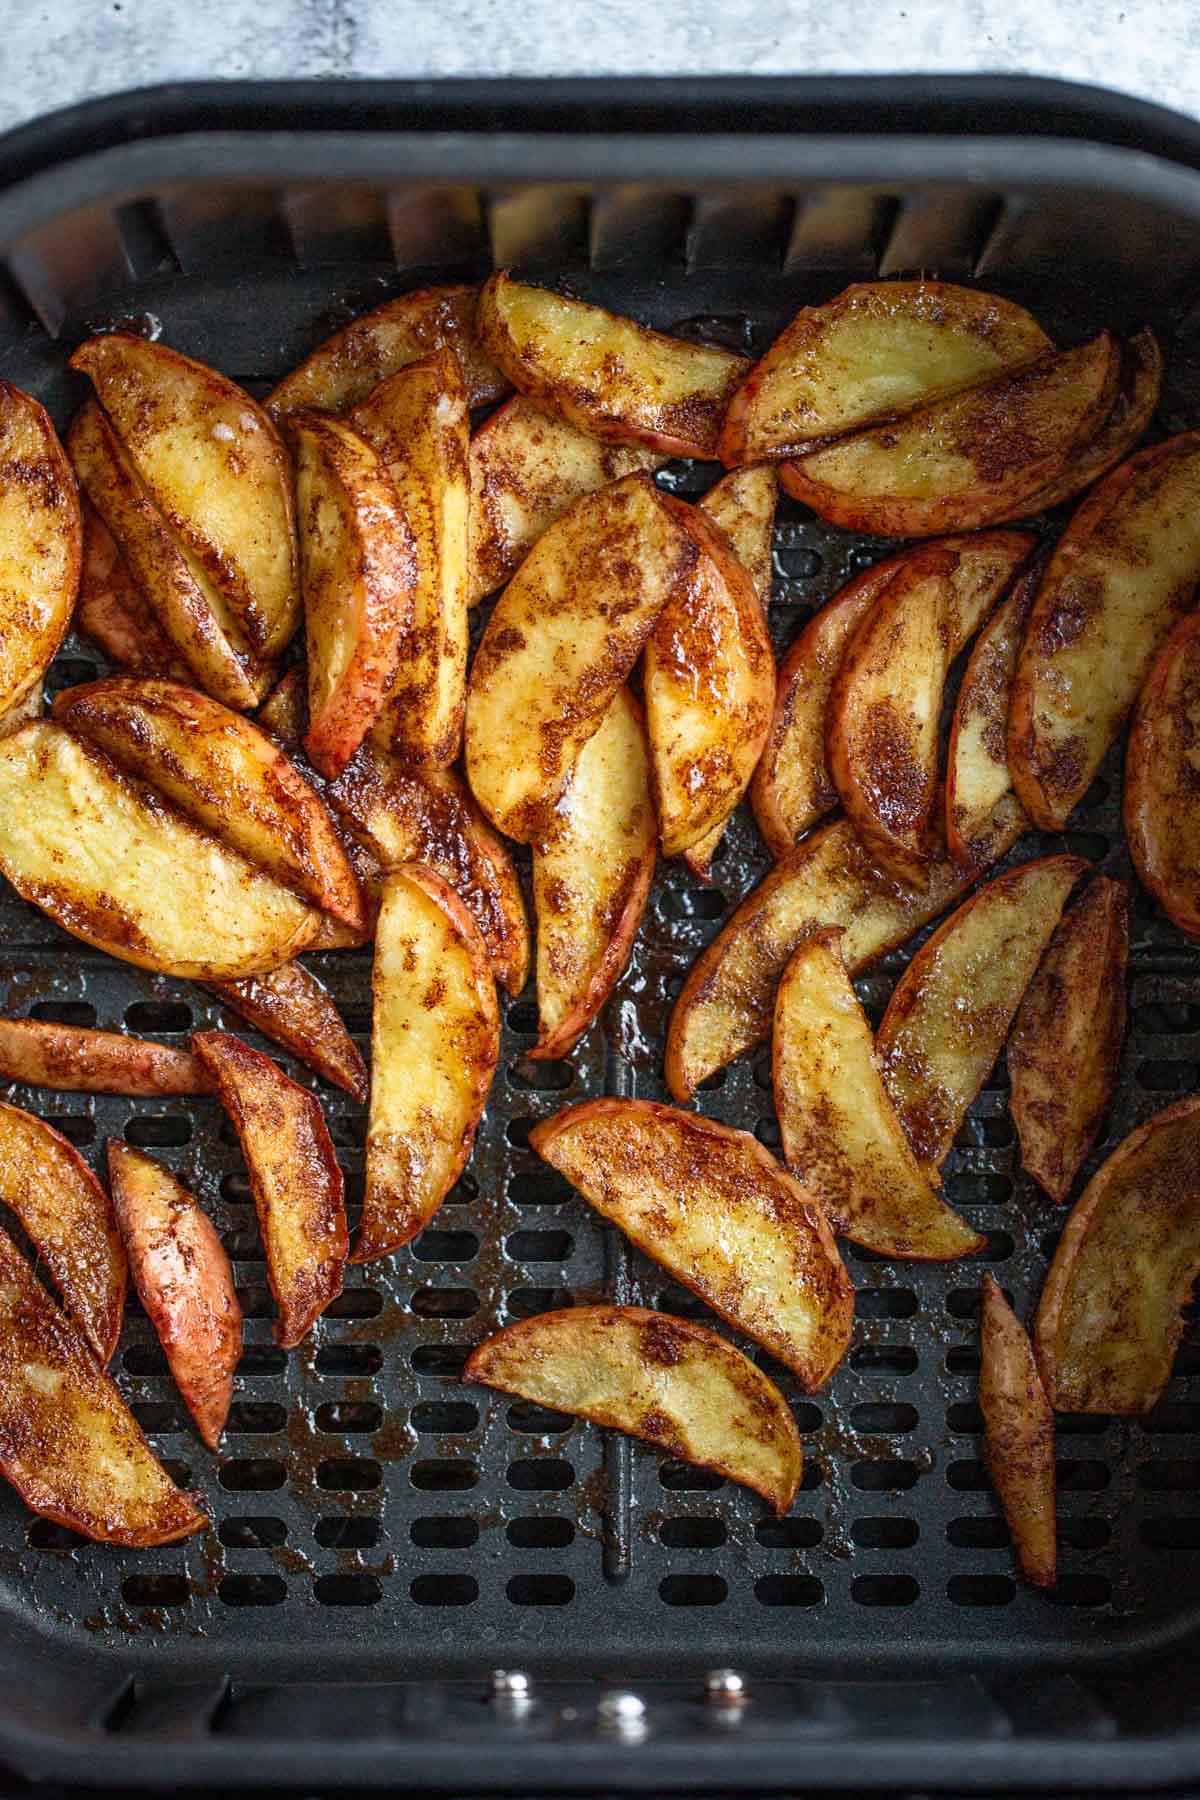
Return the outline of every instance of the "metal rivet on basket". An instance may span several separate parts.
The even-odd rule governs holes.
[[[605,1695],[598,1704],[597,1711],[598,1720],[602,1728],[615,1734],[630,1738],[640,1737],[645,1731],[645,1702],[636,1694],[626,1691],[618,1691]]]
[[[489,1695],[492,1700],[516,1707],[530,1705],[532,1698],[532,1685],[529,1675],[523,1671],[498,1669],[491,1672],[489,1687]]]
[[[744,1677],[735,1670],[726,1668],[709,1671],[705,1678],[705,1697],[707,1702],[717,1705],[734,1706],[744,1704],[748,1698],[748,1690]]]

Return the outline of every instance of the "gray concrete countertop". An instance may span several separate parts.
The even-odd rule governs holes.
[[[5,80],[0,85],[0,130],[79,99],[137,85],[201,77],[546,75],[889,72],[1014,72],[1050,75],[1101,84],[1200,115],[1200,7],[1195,0],[775,0],[583,0],[255,0],[0,0]]]

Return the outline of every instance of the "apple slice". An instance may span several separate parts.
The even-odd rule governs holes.
[[[507,271],[498,271],[482,286],[477,313],[477,329],[484,347],[519,392],[543,403],[583,430],[607,442],[639,444],[671,456],[711,458],[715,453],[718,430],[730,394],[750,368],[741,356],[653,331],[624,316],[514,280]]]
[[[1023,516],[1030,501],[1099,430],[1113,405],[1120,355],[1110,334],[1105,333],[1081,347],[1049,356],[885,425],[876,426],[779,466],[783,488],[832,524],[888,536],[926,537]]]
[[[923,560],[926,549],[941,548],[954,557],[950,580],[953,597],[952,616],[947,619],[943,645],[951,661],[961,650],[1035,544],[1030,533],[991,531],[937,540],[890,557],[857,575],[814,615],[787,652],[779,668],[772,725],[750,790],[758,826],[774,856],[782,858],[815,823],[838,804],[838,791],[828,767],[826,733],[829,700],[849,643],[893,580]]]
[[[854,993],[841,955],[842,927],[819,930],[799,946],[786,967],[775,1001],[772,1070],[776,1110],[782,1137],[784,1162],[805,1187],[820,1197],[833,1231],[883,1256],[938,1261],[952,1260],[983,1248],[985,1241],[938,1196],[909,1146],[883,1082],[868,1023]]]
[[[66,689],[54,701],[53,716],[61,725],[95,745],[128,774],[150,784],[174,803],[186,817],[284,886],[357,931],[363,929],[363,906],[358,884],[324,804],[307,781],[260,728],[196,689],[160,678],[119,676]]]
[[[464,1366],[463,1381],[481,1383],[554,1410],[567,1412],[637,1437],[691,1463],[708,1468],[761,1494],[781,1517],[790,1509],[802,1472],[802,1446],[792,1413],[778,1389],[746,1356],[707,1327],[637,1307],[591,1305],[544,1313],[509,1325],[477,1347]]]
[[[1053,1416],[1028,1336],[1011,1309],[994,1277],[988,1272],[982,1282],[979,1399],[985,1430],[985,1460],[1010,1530],[1019,1566],[1029,1581],[1038,1586],[1053,1586],[1057,1578],[1056,1470]]]
[[[666,1045],[666,1079],[673,1097],[686,1101],[710,1075],[770,1034],[776,985],[796,947],[819,926],[844,925],[842,953],[851,976],[906,941],[963,893],[973,878],[944,855],[929,865],[929,886],[923,891],[901,886],[877,869],[847,820],[839,819],[811,834],[777,865],[740,905],[691,968],[673,1009]]]
[[[0,1231],[0,1471],[32,1510],[93,1540],[137,1548],[175,1542],[204,1528],[209,1522],[187,1494],[178,1489],[157,1460],[110,1378],[103,1372],[76,1326],[61,1313],[7,1235]]]
[[[876,1054],[902,1126],[917,1157],[928,1167],[942,1164],[960,1125],[997,1059],[1022,998],[1056,926],[1071,889],[1089,866],[1078,857],[1062,855],[1032,861],[997,877],[964,902],[915,955],[894,991],[876,1036]]]
[[[409,770],[388,753],[364,743],[338,778],[322,790],[331,810],[373,862],[379,874],[411,862],[421,862],[443,878],[458,893],[482,935],[497,980],[511,995],[519,994],[527,981],[531,952],[529,926],[520,883],[508,848],[485,820],[467,789],[453,769]]]
[[[43,717],[45,696],[43,683],[40,679],[28,690],[24,697],[0,716],[0,738],[12,735],[23,725]]]
[[[0,1102],[0,1197],[18,1218],[45,1265],[69,1313],[103,1365],[111,1359],[119,1337],[127,1280],[126,1261],[110,1200],[84,1161],[62,1135],[27,1111]]]
[[[72,935],[127,962],[177,976],[220,979],[260,972],[288,961],[311,942],[320,916],[297,897],[211,838],[113,765],[101,752],[49,720],[28,724],[0,743],[0,871],[26,900],[38,906]]]
[[[1183,1313],[1200,1270],[1200,1095],[1192,1095],[1155,1115],[1124,1139],[1092,1178],[1071,1211],[1045,1280],[1034,1332],[1037,1361],[1051,1404],[1059,1411],[1127,1415],[1151,1412],[1166,1387],[1184,1327]]]
[[[404,518],[413,535],[416,571],[412,595],[412,618],[397,672],[371,732],[375,741],[415,763],[443,766],[454,761],[459,751],[465,702],[468,637],[466,596],[469,492],[468,477],[469,414],[462,376],[454,352],[445,349],[410,365],[383,383],[353,409],[349,421],[377,451],[395,487]]]
[[[778,497],[778,483],[774,470],[767,464],[733,470],[707,491],[698,504],[728,538],[739,560],[750,575],[764,612],[770,603],[773,580],[772,557],[772,533]]]
[[[14,708],[41,680],[68,628],[81,576],[82,530],[77,482],[48,414],[36,400],[6,381],[0,380],[0,714]]]
[[[1116,738],[1161,645],[1182,613],[1191,607],[1200,573],[1200,432],[1170,438],[1120,465],[1076,510],[1046,567],[1026,628],[1015,676],[1009,724],[1009,763],[1018,797],[1038,827],[1058,831],[1089,787],[1108,748]]]
[[[1154,334],[1146,327],[1122,346],[1120,384],[1110,414],[1097,434],[1071,457],[1058,476],[1024,502],[1024,513],[1032,514],[1045,511],[1081,493],[1132,453],[1148,427],[1159,402],[1163,373],[1163,358]]]
[[[231,1403],[235,1371],[242,1353],[242,1316],[230,1261],[212,1224],[192,1194],[159,1162],[113,1138],[106,1147],[113,1204],[125,1243],[139,1298],[157,1333],[174,1378],[205,1445],[216,1452]]]
[[[156,674],[187,682],[194,679],[129,570],[129,566],[107,527],[85,494],[80,498],[83,524],[83,561],[77,601],[72,623],[114,666]]]
[[[578,499],[638,470],[655,470],[667,460],[666,455],[635,445],[613,445],[581,431],[519,394],[510,399],[484,422],[469,444],[470,504],[467,598],[471,607],[505,583],[540,536]]]
[[[1022,1166],[1051,1198],[1062,1203],[1096,1135],[1113,1096],[1126,1026],[1126,978],[1129,926],[1129,891],[1122,882],[1098,875],[1060,922],[1023,999],[1009,1044],[1007,1060],[1011,1083],[1010,1107],[1020,1142]]]
[[[747,375],[728,403],[717,451],[728,466],[791,456],[813,442],[948,396],[1045,355],[1053,345],[1025,310],[996,296],[947,283],[920,281],[854,284],[821,306],[803,308]]]
[[[297,411],[314,408],[338,413],[366,397],[379,383],[413,362],[445,347],[453,351],[461,366],[470,406],[491,405],[507,392],[508,384],[483,351],[475,334],[474,321],[478,289],[464,284],[422,288],[400,296],[359,317],[322,342],[274,388],[263,404],[278,421]]]
[[[49,1089],[138,1096],[187,1096],[212,1092],[212,1082],[195,1057],[175,1048],[118,1033],[35,1020],[0,1018],[0,1078]]]
[[[533,849],[533,890],[537,927],[537,981],[539,1036],[532,1058],[552,1059],[567,1054],[599,1011],[625,969],[644,913],[656,863],[657,832],[643,719],[636,702],[624,687],[617,692],[596,733],[583,748],[559,808],[553,834]]]
[[[529,1144],[599,1212],[730,1323],[761,1344],[796,1374],[807,1392],[820,1388],[843,1358],[853,1325],[854,1291],[835,1246],[821,1203],[789,1176],[751,1135],[657,1103],[605,1098],[574,1105],[535,1126]]]
[[[500,1025],[494,984],[485,947],[469,912],[450,886],[428,868],[411,863],[387,875],[376,933],[371,1088],[366,1150],[366,1188],[361,1229],[352,1260],[360,1263],[385,1255],[411,1240],[430,1220],[466,1164],[499,1057]]]
[[[417,571],[416,543],[379,452],[344,421],[314,413],[297,413],[288,422],[296,453],[296,482],[307,645],[309,725],[304,748],[316,768],[329,778],[335,777],[376,722],[399,666],[411,622]]]
[[[1196,729],[1200,708],[1200,613],[1193,611],[1181,620],[1160,651],[1140,692],[1126,754],[1124,784],[1124,823],[1130,854],[1139,878],[1176,926],[1191,937],[1200,937],[1200,805]]]
[[[268,973],[235,980],[205,984],[225,1005],[269,1039],[293,1053],[326,1080],[364,1103],[368,1091],[365,1065],[329,992],[319,980],[299,962],[290,962]]]
[[[276,1303],[275,1340],[284,1349],[296,1347],[342,1289],[342,1276],[348,1253],[348,1233],[343,1198],[343,1178],[318,1100],[290,1079],[271,1059],[232,1035],[216,1031],[193,1033],[193,1049],[215,1079],[220,1099],[237,1132],[251,1182],[266,1259],[269,1284]]]
[[[498,600],[475,656],[468,689],[465,743],[468,778],[477,801],[499,830],[520,841],[533,842],[552,827],[554,812],[581,749],[599,725],[617,689],[626,681],[667,600],[691,578],[703,554],[695,535],[685,529],[647,473],[636,473],[576,502],[540,538]]]
[[[87,339],[71,356],[71,366],[90,377],[98,400],[148,496],[200,581],[221,594],[254,656],[269,661],[281,654],[299,623],[300,605],[291,470],[286,449],[271,419],[243,389],[223,375],[165,345],[120,331]]]
[[[223,596],[192,567],[147,492],[102,409],[93,400],[82,407],[68,431],[67,445],[79,482],[114,541],[130,577],[158,619],[161,629],[200,686],[231,708],[246,710],[258,704],[271,680],[270,666],[255,662]],[[129,599],[127,588],[121,588],[122,604]]]
[[[945,793],[947,843],[951,853],[965,868],[986,867],[997,859],[996,845],[1028,829],[1029,821],[1013,789],[1008,762],[1007,729],[1012,686],[1021,639],[1037,587],[1038,573],[1035,569],[1021,577],[1013,593],[982,626],[959,687],[949,742]]]
[[[666,856],[684,852],[725,824],[749,783],[769,726],[774,688],[774,658],[763,611],[752,580],[725,537],[698,509],[666,497],[661,502],[699,552],[693,572],[667,598],[647,642],[643,660],[644,699],[662,847]]]

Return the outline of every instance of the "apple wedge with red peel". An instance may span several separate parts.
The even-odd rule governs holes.
[[[471,607],[505,584],[537,540],[575,501],[637,470],[654,471],[667,460],[665,454],[634,445],[609,444],[580,430],[521,395],[514,396],[487,419],[470,441],[470,502],[467,598]]]
[[[377,451],[392,482],[413,541],[416,569],[412,592],[412,616],[396,673],[372,730],[373,740],[417,765],[445,766],[455,760],[460,748],[466,689],[468,634],[466,596],[469,492],[468,475],[469,411],[461,373],[453,351],[445,349],[408,366],[384,382],[353,408],[348,420]]]
[[[854,1311],[854,1290],[838,1254],[820,1201],[789,1176],[752,1135],[673,1108],[643,1101],[600,1099],[565,1109],[530,1132],[530,1146],[573,1185],[595,1209],[735,1327],[758,1342],[795,1373],[808,1392],[820,1388],[841,1361],[848,1346]]]
[[[722,533],[696,508],[665,496],[661,503],[698,550],[694,570],[669,595],[648,638],[643,657],[643,690],[661,842],[665,855],[681,854],[723,827],[749,783],[769,727],[775,680],[774,658],[763,612],[751,579]]]
[[[303,744],[310,761],[328,779],[337,775],[375,724],[400,664],[411,623],[417,572],[416,545],[393,483],[376,448],[344,421],[315,413],[296,413],[288,421],[296,456],[296,488],[307,650],[309,727]]]
[[[500,1026],[494,980],[483,941],[464,903],[442,878],[420,864],[408,864],[386,876],[375,941],[370,1105],[366,1141],[366,1185],[362,1221],[352,1260],[365,1263],[407,1244],[428,1222],[466,1165],[499,1058]]]
[[[111,1379],[103,1372],[81,1332],[56,1305],[9,1237],[0,1231],[0,1472],[33,1511],[96,1541],[137,1548],[172,1543],[203,1529],[209,1522],[188,1494],[178,1488],[158,1461]]]
[[[1037,1361],[1051,1405],[1060,1412],[1142,1415],[1152,1410],[1167,1385],[1184,1327],[1183,1313],[1200,1270],[1200,1095],[1192,1095],[1155,1115],[1124,1139],[1097,1171],[1070,1212],[1043,1287],[1033,1336]]]
[[[72,626],[98,648],[110,664],[120,668],[161,675],[187,683],[194,679],[134,578],[119,547],[91,501],[83,494],[80,499],[83,524],[83,559],[78,593]]]
[[[220,373],[164,345],[120,331],[88,338],[71,356],[71,367],[89,377],[100,404],[149,499],[202,584],[220,593],[251,655],[268,662],[280,656],[300,621],[300,602],[291,468],[285,445],[270,418],[243,389]]]
[[[474,658],[468,688],[465,740],[467,776],[476,799],[497,829],[519,841],[534,842],[552,828],[554,812],[580,750],[599,725],[617,689],[625,683],[667,601],[693,577],[703,554],[696,535],[685,529],[646,473],[636,473],[576,502],[540,538],[498,600]]]
[[[973,878],[944,855],[929,865],[929,884],[924,891],[900,886],[876,867],[847,820],[839,818],[809,835],[773,868],[741,904],[692,966],[672,1012],[666,1044],[666,1080],[673,1097],[686,1101],[706,1078],[770,1034],[776,985],[797,946],[821,926],[840,925],[846,929],[841,949],[849,974],[857,974],[891,949],[896,949],[960,897]]]
[[[943,647],[946,668],[962,649],[1035,544],[1030,533],[991,531],[933,541],[890,557],[854,577],[810,620],[780,663],[772,722],[750,791],[756,819],[773,855],[779,858],[838,803],[838,792],[829,769],[826,728],[830,697],[849,644],[892,581],[921,561],[926,549],[940,548],[953,556]]]
[[[1135,710],[1125,761],[1123,815],[1128,848],[1138,877],[1174,924],[1189,937],[1200,937],[1200,784],[1197,777],[1196,721],[1200,713],[1200,613],[1192,612],[1179,623],[1160,651],[1142,687]]]
[[[1022,1573],[1035,1586],[1052,1587],[1057,1579],[1056,1468],[1053,1414],[1042,1383],[1029,1336],[1016,1317],[992,1274],[983,1277],[980,1334],[979,1406],[983,1416],[985,1460],[1011,1533],[1014,1550]]]
[[[490,827],[455,770],[409,769],[388,753],[365,743],[338,778],[321,790],[335,816],[375,867],[375,876],[360,870],[360,877],[376,905],[382,873],[411,862],[422,862],[449,883],[468,909],[483,938],[497,982],[515,997],[527,981],[532,950],[524,897],[508,846]]]
[[[741,356],[654,331],[623,315],[514,280],[506,270],[494,272],[481,289],[475,324],[482,344],[518,392],[543,404],[602,441],[640,445],[669,456],[713,458],[721,419],[730,395],[750,366]]]
[[[582,750],[558,810],[554,833],[533,848],[533,890],[537,929],[537,983],[539,1036],[533,1059],[553,1059],[567,1054],[604,1004],[625,969],[642,919],[656,864],[657,831],[644,726],[640,708],[625,687],[617,692],[600,726]]]
[[[1133,452],[1149,426],[1160,397],[1163,374],[1163,356],[1153,332],[1146,327],[1121,346],[1121,370],[1118,390],[1110,414],[1096,435],[1075,454],[1053,481],[1022,502],[1022,517],[1048,510],[1083,492]]]
[[[48,1089],[139,1096],[187,1096],[212,1092],[212,1081],[195,1057],[172,1047],[119,1033],[38,1020],[0,1018],[0,1079]]]
[[[1037,587],[1037,570],[1021,576],[1014,591],[985,623],[973,647],[956,699],[948,750],[945,791],[947,843],[952,856],[966,868],[986,867],[996,860],[998,843],[1011,843],[1014,831],[1023,832],[1030,823],[1013,789],[1008,762],[1007,727],[1012,686],[1023,632]]]
[[[0,379],[0,714],[10,711],[39,683],[68,629],[79,585],[82,559],[82,526],[77,485],[69,462],[49,417],[37,400],[6,381]]]
[[[1046,566],[1026,627],[1014,681],[1008,733],[1009,763],[1017,795],[1037,826],[1059,831],[1093,780],[1108,749],[1118,735],[1160,648],[1181,616],[1191,608],[1200,574],[1200,432],[1176,436],[1137,454],[1110,474],[1075,511]]]
[[[155,1329],[178,1388],[206,1446],[216,1452],[233,1395],[234,1374],[242,1352],[242,1315],[230,1262],[213,1225],[193,1195],[161,1164],[116,1139],[109,1139],[107,1149],[112,1196],[138,1296]]]
[[[1078,857],[1063,855],[1038,859],[996,877],[964,902],[918,951],[893,992],[876,1037],[876,1051],[887,1088],[909,1143],[923,1166],[938,1167],[944,1159],[965,1116],[996,1061],[1025,992],[1059,920],[1071,890],[1089,866]]]
[[[1007,1062],[1011,1083],[1010,1107],[1021,1147],[1021,1164],[1050,1198],[1062,1203],[1097,1134],[1113,1096],[1125,1032],[1130,899],[1124,883],[1098,875],[1061,919],[1022,1000],[1008,1045]]]
[[[280,1348],[293,1348],[305,1338],[318,1317],[340,1293],[349,1248],[342,1175],[319,1101],[287,1076],[271,1059],[228,1033],[207,1031],[193,1034],[192,1047],[216,1081],[219,1098],[237,1133],[250,1178],[266,1260],[268,1280],[278,1310],[273,1331]]]
[[[778,467],[783,489],[832,524],[873,534],[902,537],[925,537],[974,528],[1022,515],[1027,504],[1102,427],[1116,393],[1120,356],[1114,339],[1107,332],[1077,349],[1056,353],[887,424],[873,427]]]
[[[365,921],[359,887],[323,801],[287,757],[258,726],[193,688],[157,677],[118,676],[65,689],[56,698],[52,714],[59,724],[97,747],[125,772],[162,793],[195,824],[306,901],[358,931]]]
[[[492,404],[508,392],[508,383],[483,351],[473,330],[478,288],[459,284],[422,288],[397,297],[355,319],[321,343],[271,391],[264,403],[267,412],[281,423],[293,412],[313,408],[338,413],[365,398],[378,384],[411,363],[444,348],[453,351],[461,367],[470,407]]]
[[[753,582],[764,612],[770,603],[773,582],[772,559],[772,533],[778,498],[778,483],[774,470],[765,464],[733,470],[713,485],[698,502],[700,510],[707,514],[725,535]]]
[[[841,927],[816,932],[795,951],[780,982],[775,1004],[772,1075],[785,1164],[803,1185],[821,1199],[833,1231],[884,1256],[933,1261],[950,1261],[981,1249],[986,1241],[943,1201],[911,1150],[883,1082],[868,1023],[857,1000],[840,953]]]
[[[802,1474],[802,1444],[790,1409],[775,1385],[741,1352],[706,1326],[630,1306],[590,1305],[548,1312],[510,1324],[474,1350],[463,1369],[464,1378],[635,1436],[683,1460],[714,1471],[759,1493],[781,1517],[789,1510]]]
[[[729,466],[789,457],[812,443],[926,405],[1045,355],[1053,346],[1032,317],[1020,307],[993,295],[943,282],[921,281],[854,284],[823,305],[803,308],[748,373],[728,404],[718,444],[718,456]]]
[[[20,894],[84,942],[138,966],[183,977],[220,979],[260,972],[288,961],[312,942],[320,916],[307,904],[188,821],[149,790],[122,773],[101,752],[50,720],[29,723],[0,743],[0,870]]]
[[[361,1057],[327,988],[300,962],[292,962],[261,976],[205,984],[223,1004],[268,1038],[294,1054],[327,1081],[364,1103],[368,1090],[366,1070]]]
[[[127,1281],[126,1259],[110,1200],[84,1161],[62,1135],[32,1114],[0,1102],[0,1197],[19,1219],[71,1316],[103,1367],[110,1360],[119,1338]]]

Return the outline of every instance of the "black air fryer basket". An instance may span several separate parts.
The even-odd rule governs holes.
[[[972,1110],[949,1161],[948,1198],[988,1235],[981,1257],[940,1267],[887,1262],[848,1247],[859,1310],[852,1352],[826,1392],[810,1399],[760,1354],[793,1402],[807,1451],[803,1492],[783,1522],[745,1491],[623,1439],[458,1382],[466,1352],[502,1321],[603,1294],[693,1315],[697,1304],[593,1215],[528,1148],[529,1126],[567,1103],[604,1092],[662,1098],[662,1034],[685,968],[766,865],[752,822],[739,816],[708,889],[675,864],[661,872],[629,974],[569,1062],[532,1063],[533,995],[508,1004],[501,1069],[470,1168],[426,1232],[397,1257],[351,1271],[351,1284],[298,1353],[276,1349],[249,1182],[217,1104],[12,1092],[98,1162],[108,1135],[151,1148],[204,1198],[234,1258],[248,1338],[228,1433],[217,1457],[196,1442],[146,1317],[132,1304],[115,1367],[124,1392],[171,1469],[201,1492],[213,1530],[185,1544],[134,1552],[95,1546],[32,1516],[0,1486],[0,1759],[22,1773],[83,1783],[651,1789],[1145,1787],[1200,1780],[1200,1338],[1185,1343],[1164,1401],[1146,1420],[1060,1420],[1060,1583],[1049,1596],[1016,1583],[1006,1531],[983,1467],[976,1395],[978,1280],[991,1267],[1028,1317],[1063,1217],[1019,1171],[1002,1067]],[[511,264],[655,324],[757,354],[795,310],[854,279],[920,271],[977,282],[1026,303],[1062,341],[1151,322],[1168,348],[1169,378],[1156,433],[1200,426],[1200,131],[1183,120],[1099,92],[992,80],[217,86],[126,95],[29,127],[0,143],[0,373],[40,396],[63,427],[81,396],[66,357],[83,335],[115,324],[156,335],[261,390],[333,328],[399,290]],[[201,989],[126,967],[78,945],[6,890],[0,897],[0,1004],[6,1013],[128,1029],[179,1045],[219,1013]],[[1200,955],[1137,893],[1129,1034],[1117,1102],[1089,1169],[1138,1121],[1200,1083]],[[779,647],[844,579],[888,547],[823,526],[785,499],[776,528],[772,630]],[[1066,833],[1032,849],[1068,847],[1126,875],[1116,755]],[[740,1060],[697,1096],[702,1110],[779,1143],[763,1055]],[[362,1043],[369,1029],[369,951],[313,957]],[[363,1109],[321,1091],[353,1201],[362,1190]],[[53,689],[100,673],[95,652],[72,638],[51,673]],[[877,1015],[905,958],[892,955],[860,985]],[[712,482],[712,467],[675,463],[662,479],[688,497]]]

